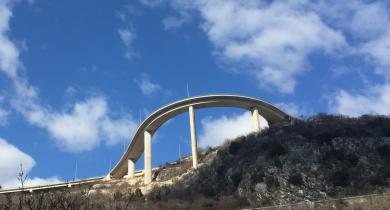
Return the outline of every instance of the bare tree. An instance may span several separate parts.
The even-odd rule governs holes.
[[[28,174],[24,172],[23,168],[23,164],[21,162],[20,164],[20,171],[17,175],[17,178],[19,182],[21,185],[21,191],[18,197],[19,202],[18,205],[18,209],[21,210],[22,210],[24,205],[25,205],[26,199],[26,192],[25,194],[24,189],[25,183],[28,177]]]
[[[23,164],[21,162],[20,165],[20,171],[17,176],[17,178],[19,182],[21,185],[22,192],[24,189],[25,183],[28,177],[28,174],[24,172],[23,168]]]

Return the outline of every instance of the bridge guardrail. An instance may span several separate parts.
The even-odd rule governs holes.
[[[45,185],[34,186],[21,188],[2,189],[0,190],[0,194],[15,193],[24,191],[27,192],[32,192],[38,190],[52,189],[56,188],[69,187],[86,184],[102,181],[103,181],[108,177],[104,176],[100,176],[98,177],[90,178],[78,180],[64,182],[51,184]],[[144,171],[140,170],[135,172],[135,176],[137,177],[142,175]]]

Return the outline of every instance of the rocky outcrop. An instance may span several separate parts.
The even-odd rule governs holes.
[[[294,124],[287,126],[272,127],[262,132],[240,137],[219,148],[216,156],[210,163],[203,166],[191,176],[172,186],[166,194],[158,197],[172,198],[177,197],[183,198],[183,192],[188,196],[197,197],[201,196],[216,199],[226,196],[233,196],[239,199],[243,199],[253,206],[294,203],[300,202],[372,193],[384,190],[389,186],[390,178],[390,118],[383,116],[363,116],[359,118],[350,118],[339,116],[320,115],[304,120],[297,120]]]

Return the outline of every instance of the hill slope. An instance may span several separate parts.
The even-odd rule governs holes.
[[[211,203],[229,202],[230,207],[248,205],[255,206],[294,203],[306,200],[315,200],[380,192],[389,187],[390,177],[390,118],[381,116],[363,116],[359,118],[349,118],[340,116],[320,115],[304,120],[298,120],[292,125],[280,127],[272,127],[260,133],[241,137],[227,143],[218,149],[216,156],[211,163],[202,166],[198,171],[172,186],[165,188],[156,188],[150,195],[151,199],[155,201],[178,199],[185,200],[212,199]]]
[[[113,180],[98,184],[76,188],[21,193],[9,195],[0,195],[0,209],[10,209],[15,206],[24,209],[239,209],[245,207],[253,207],[297,203],[303,201],[312,201],[383,192],[389,189],[390,179],[390,118],[383,116],[363,116],[359,118],[349,118],[340,116],[320,115],[304,120],[296,120],[293,124],[285,126],[274,126],[259,133],[254,133],[228,141],[219,148],[211,148],[201,153],[199,170],[192,170],[190,157],[155,170],[153,176],[154,182],[149,186],[143,186],[142,176],[134,179]],[[380,199],[388,199],[388,196]]]

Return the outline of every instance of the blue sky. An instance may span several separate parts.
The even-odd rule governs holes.
[[[116,163],[139,123],[151,112],[166,104],[187,97],[187,83],[190,96],[218,93],[239,94],[259,98],[275,104],[293,116],[307,116],[321,112],[358,116],[365,113],[390,114],[390,19],[389,2],[356,0],[346,2],[293,0],[289,1],[231,0],[171,0],[95,1],[0,0],[0,185],[7,187],[16,186],[15,175],[21,162],[29,173],[29,184],[38,184],[104,175]],[[215,108],[196,111],[200,146],[217,145],[227,139],[250,131],[249,114],[239,109]],[[182,154],[190,154],[188,115],[184,113],[163,126],[153,138],[153,162],[154,166],[177,159],[179,155],[179,145]],[[142,158],[137,164],[138,170],[143,168]]]

